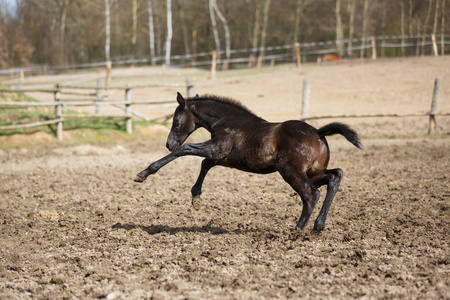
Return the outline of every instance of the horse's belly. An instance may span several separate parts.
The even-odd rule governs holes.
[[[249,172],[265,174],[266,173],[271,173],[276,171],[276,157],[274,153],[248,153],[248,155],[238,157],[234,157],[231,155],[224,159],[223,161],[226,166]]]

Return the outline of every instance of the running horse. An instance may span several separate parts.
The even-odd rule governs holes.
[[[279,172],[283,179],[300,195],[303,205],[301,215],[295,227],[302,231],[307,224],[314,208],[320,197],[319,186],[328,185],[324,203],[314,224],[313,232],[318,232],[324,229],[326,219],[330,206],[339,186],[343,173],[341,169],[326,169],[331,155],[325,136],[337,134],[343,135],[348,141],[361,150],[363,148],[356,132],[346,125],[341,123],[331,123],[320,128],[316,129],[304,122],[292,120],[280,123],[271,123],[257,116],[239,102],[231,99],[209,95],[185,99],[179,92],[177,98],[178,105],[173,116],[173,123],[166,144],[171,153],[152,163],[137,175],[134,181],[143,182],[149,175],[154,174],[165,165],[179,157],[189,155],[204,157],[198,178],[191,190],[193,207],[198,210],[201,206],[199,201],[202,190],[202,184],[209,170],[215,166],[224,166],[254,173],[264,174]],[[211,132],[211,140],[199,143],[183,143],[200,126]]]

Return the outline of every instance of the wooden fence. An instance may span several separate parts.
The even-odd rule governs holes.
[[[54,97],[54,102],[0,102],[0,108],[19,108],[55,106],[55,119],[51,120],[35,122],[23,124],[0,126],[0,130],[5,130],[26,128],[56,124],[56,135],[59,140],[63,140],[63,125],[65,118],[122,117],[125,119],[125,125],[127,133],[132,134],[132,116],[147,119],[137,112],[132,110],[132,105],[140,105],[144,104],[153,105],[161,105],[169,103],[175,104],[177,100],[132,100],[131,93],[133,89],[156,87],[185,87],[188,98],[192,96],[193,83],[189,78],[185,84],[154,84],[140,85],[114,86],[103,87],[98,84],[94,87],[67,85],[57,84],[54,89],[28,89],[18,90],[0,89],[0,93],[21,93],[28,92],[53,93]],[[96,115],[63,114],[62,107],[79,107],[81,106],[96,106]],[[112,101],[104,100],[100,92],[104,90],[124,90],[124,101]],[[110,105],[115,107],[124,111],[124,114],[114,115],[110,115],[100,114],[101,107],[105,105]],[[83,96],[86,98],[80,99],[72,99],[69,101],[60,99],[62,94],[76,96]],[[63,89],[95,91],[94,93],[73,92],[65,91]]]
[[[187,80],[186,84],[144,85],[135,85],[102,87],[98,84],[96,88],[92,87],[64,85],[56,85],[54,89],[36,90],[0,90],[0,93],[23,92],[41,92],[54,94],[54,102],[0,102],[0,108],[36,107],[37,106],[55,106],[55,119],[51,120],[16,125],[0,126],[0,130],[11,129],[15,129],[56,124],[56,134],[58,139],[62,141],[63,135],[63,123],[65,118],[71,118],[76,117],[80,118],[101,117],[121,117],[125,118],[126,130],[130,135],[132,132],[132,117],[146,118],[132,110],[132,105],[140,105],[144,104],[157,105],[161,105],[171,103],[175,104],[176,100],[131,100],[131,92],[133,89],[164,86],[175,87],[186,87],[187,97],[192,97],[192,90],[193,86],[192,81]],[[368,118],[391,117],[429,117],[429,123],[428,134],[434,133],[436,126],[436,116],[450,116],[450,113],[438,113],[438,107],[441,82],[441,78],[436,78],[433,93],[430,112],[426,113],[393,114],[355,114],[312,116],[308,116],[309,96],[309,81],[304,79],[303,88],[302,108],[300,120],[330,119],[337,118]],[[87,94],[74,92],[64,92],[63,88],[68,89],[91,90],[95,89],[95,93],[90,95],[95,95],[95,99],[90,101],[77,101],[65,102],[61,100],[61,93],[80,96]],[[70,106],[96,106],[96,115],[64,115],[61,108]],[[124,101],[104,101],[100,95],[102,90],[114,90],[112,89],[124,90],[125,94]],[[99,114],[101,105],[111,105],[124,111],[125,115],[117,115],[111,116]]]
[[[435,80],[432,99],[430,112],[426,113],[419,113],[399,114],[395,113],[389,114],[358,114],[360,115],[352,114],[335,115],[313,116],[308,116],[309,98],[309,84],[308,80],[304,80],[303,84],[302,103],[302,108],[300,120],[306,121],[309,120],[325,119],[342,118],[369,118],[392,117],[429,117],[429,123],[428,134],[434,133],[436,126],[436,116],[450,116],[450,113],[438,113],[438,107],[440,91],[442,79],[437,77]]]

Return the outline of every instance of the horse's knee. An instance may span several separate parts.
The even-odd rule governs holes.
[[[342,181],[343,175],[343,171],[340,169],[338,168],[333,170],[334,180],[335,182],[340,183],[341,179]]]

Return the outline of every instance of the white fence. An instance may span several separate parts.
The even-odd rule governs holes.
[[[450,35],[437,34],[436,36],[431,35],[397,36],[387,36],[369,37],[365,39],[357,38],[352,40],[352,47],[345,49],[354,53],[355,57],[359,57],[359,53],[355,52],[362,49],[374,49],[383,58],[385,51],[392,51],[392,49],[403,49],[395,55],[389,53],[389,56],[401,56],[403,54],[408,55],[404,50],[410,48],[409,55],[414,55],[418,52],[413,50],[425,47],[425,52],[430,55],[437,54],[438,49],[450,44]],[[108,61],[99,61],[73,65],[49,66],[33,66],[25,68],[16,68],[4,70],[0,70],[0,75],[10,75],[28,73],[36,73],[43,74],[60,72],[73,69],[107,67]],[[315,61],[325,54],[338,53],[337,44],[349,45],[350,40],[345,40],[339,41],[334,40],[320,42],[300,43],[301,62]],[[295,51],[297,46],[293,44],[288,45],[270,46],[264,48],[264,57],[258,58],[264,63],[291,63],[296,61]],[[170,57],[171,65],[181,67],[210,67],[212,63],[213,50],[194,54],[182,55],[173,55]],[[260,52],[262,48],[248,48],[246,49],[235,49],[230,51],[231,56],[228,60],[228,65],[234,68],[254,66],[254,61]],[[113,57],[111,60],[113,66],[148,64],[152,64],[152,59],[148,57],[135,58]],[[219,66],[226,62],[225,51],[221,51],[215,63]],[[154,58],[155,63],[163,64],[165,60],[163,56]],[[369,52],[368,57],[372,56]]]

